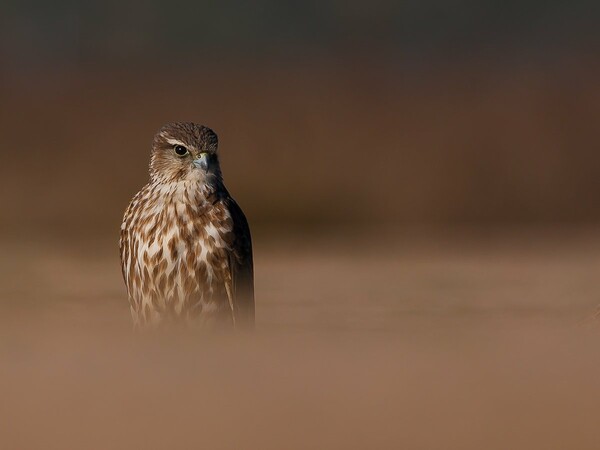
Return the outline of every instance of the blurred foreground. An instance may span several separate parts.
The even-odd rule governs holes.
[[[597,421],[600,410],[598,330],[592,317],[597,303],[597,275],[600,268],[600,236],[580,232],[494,236],[412,236],[380,233],[377,239],[356,235],[296,240],[284,239],[256,242],[257,331],[253,335],[133,336],[114,242],[33,241],[28,244],[2,242],[1,269],[0,383],[4,386],[0,408],[0,447],[8,449],[132,449],[200,449],[363,449],[432,448],[455,449],[597,449],[600,438]]]

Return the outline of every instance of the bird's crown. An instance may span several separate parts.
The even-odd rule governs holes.
[[[216,153],[218,146],[218,138],[215,132],[211,129],[205,126],[190,122],[175,122],[164,125],[156,134],[154,140],[154,148],[166,146],[181,145],[186,147],[190,147],[199,152],[203,152]]]

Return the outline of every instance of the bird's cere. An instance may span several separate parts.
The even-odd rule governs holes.
[[[208,158],[208,153],[204,152],[198,155],[198,158],[193,160],[194,167],[204,170],[208,170],[209,164]]]

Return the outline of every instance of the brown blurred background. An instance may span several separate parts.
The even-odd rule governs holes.
[[[432,0],[196,2],[185,0],[55,2],[4,0],[0,7],[0,370],[6,390],[0,410],[0,448],[303,448],[527,448],[598,448],[599,372],[595,319],[600,268],[600,147],[599,5],[592,1],[452,1]],[[180,120],[200,122],[218,132],[225,183],[248,215],[256,246],[257,332],[254,338],[131,343],[126,295],[120,275],[117,244],[120,220],[130,199],[146,181],[151,139],[161,124]]]
[[[0,20],[1,108],[0,135],[4,144],[0,178],[4,228],[89,229],[102,234],[114,233],[129,198],[145,182],[149,147],[154,131],[167,121],[190,120],[209,125],[219,132],[225,179],[248,212],[255,227],[303,228],[416,225],[473,227],[512,224],[596,224],[600,217],[595,198],[600,191],[598,139],[600,102],[597,17],[598,7],[590,2],[492,2],[392,1],[358,2],[281,2],[262,0],[249,5],[236,2],[92,2],[85,7],[71,2],[8,2]]]

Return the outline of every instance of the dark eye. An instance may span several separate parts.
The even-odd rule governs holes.
[[[176,145],[174,148],[176,154],[180,156],[185,156],[188,152],[187,148],[181,145]]]

